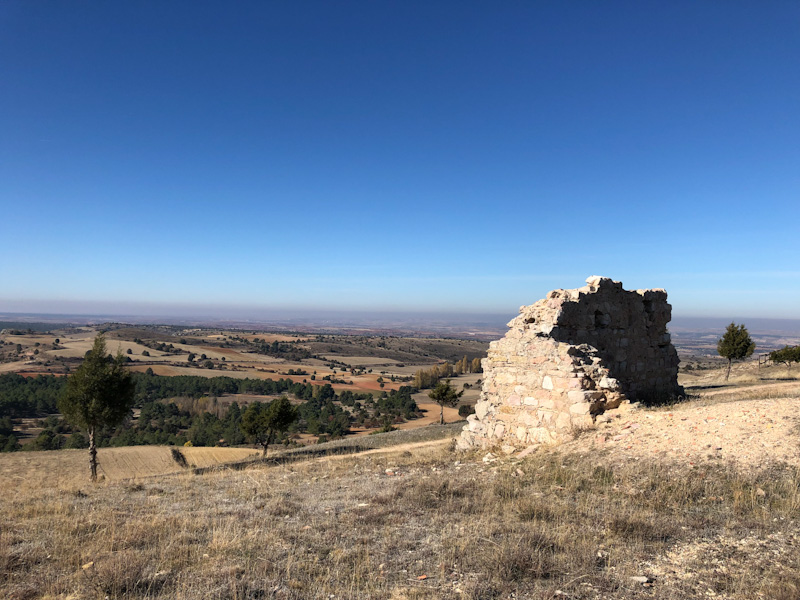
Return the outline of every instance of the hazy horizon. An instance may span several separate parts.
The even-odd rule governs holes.
[[[116,321],[137,324],[235,324],[235,328],[243,328],[248,322],[255,326],[273,325],[278,326],[336,326],[381,328],[390,329],[394,328],[423,327],[441,328],[473,326],[504,331],[507,322],[518,314],[517,310],[505,313],[491,312],[371,310],[264,308],[252,311],[238,307],[234,310],[219,307],[196,312],[183,311],[176,307],[169,311],[147,313],[135,312],[54,312],[6,311],[0,303],[0,321],[36,322],[38,318],[50,323],[58,321],[68,323],[73,319],[75,323]],[[730,322],[745,323],[751,332],[766,333],[800,334],[800,319],[781,319],[746,316],[722,316],[676,315],[673,310],[673,317],[668,326],[673,333],[705,331],[723,331]]]

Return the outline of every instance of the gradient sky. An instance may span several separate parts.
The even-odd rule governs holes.
[[[578,287],[593,273],[621,280],[627,288],[666,287],[676,315],[800,317],[800,4],[795,1],[472,2],[468,1],[138,2],[5,0],[0,5],[0,310],[64,312],[141,306],[226,307],[334,308],[510,312],[543,296],[549,289]]]

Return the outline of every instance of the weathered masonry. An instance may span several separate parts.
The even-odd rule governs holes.
[[[459,444],[462,448],[498,445],[515,447],[560,441],[568,438],[572,429],[588,426],[606,410],[623,407],[637,401],[648,402],[681,395],[683,391],[677,382],[678,357],[666,327],[672,315],[666,292],[662,289],[625,291],[621,283],[593,275],[580,289],[551,291],[544,300],[520,308],[520,315],[511,321],[505,337],[490,344],[487,358],[483,360],[484,379],[480,399],[463,432]]]

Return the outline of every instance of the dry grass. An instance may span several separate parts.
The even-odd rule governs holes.
[[[705,597],[739,600],[759,598],[785,600],[800,598],[800,468],[780,463],[739,466],[718,459],[691,463],[616,455],[606,448],[580,454],[564,449],[540,450],[527,458],[483,463],[481,455],[455,455],[446,439],[458,434],[460,424],[339,440],[326,445],[276,452],[268,463],[255,460],[247,468],[194,475],[179,467],[166,448],[119,448],[118,473],[165,469],[173,475],[87,485],[86,452],[20,453],[0,457],[0,476],[8,486],[0,502],[0,597],[12,599],[140,598],[145,599],[381,599],[405,600],[515,598],[656,599],[671,600]],[[693,402],[701,406],[789,393],[792,381],[723,389]],[[229,448],[180,448],[188,463],[199,466],[233,457]],[[123,458],[123,452],[152,451],[149,456]],[[664,408],[642,414],[660,415],[675,409]],[[644,585],[631,577],[648,577]]]
[[[77,485],[85,485],[89,471],[89,456],[87,450],[61,450],[56,451],[10,453],[0,454],[0,480],[10,483],[14,487],[26,485],[30,482],[47,482],[48,487],[67,488]],[[133,446],[120,448],[102,448],[98,450],[99,474],[109,482],[182,472],[183,468],[173,457],[171,448],[166,446]],[[178,449],[186,460],[188,467],[208,467],[218,464],[239,461],[258,454],[258,450],[246,448],[231,448],[198,447]]]
[[[800,397],[800,382],[784,382],[766,385],[738,386],[728,389],[703,391],[699,392],[699,398],[708,402],[735,402],[745,400],[791,398],[795,398]]]
[[[0,536],[0,595],[7,598],[201,598],[474,599],[497,598],[695,598],[712,593],[718,598],[797,598],[800,591],[798,530],[800,475],[796,469],[774,464],[748,473],[717,465],[692,468],[657,462],[614,462],[599,454],[589,459],[552,451],[536,453],[526,459],[484,464],[479,457],[458,456],[442,444],[378,455],[337,457],[270,467],[259,463],[245,470],[149,479],[140,483],[110,482],[95,486],[67,484],[49,478],[12,485],[0,502],[5,521]],[[651,577],[652,587],[633,581],[632,576]]]
[[[738,385],[758,384],[773,381],[800,381],[800,368],[795,367],[787,369],[785,365],[772,363],[759,367],[755,360],[738,363],[734,363],[729,380],[724,379],[728,366],[706,370],[682,371],[679,375],[679,382],[683,385],[691,387],[700,386],[720,385],[730,387]]]

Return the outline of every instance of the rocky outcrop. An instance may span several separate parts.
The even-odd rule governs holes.
[[[597,416],[611,409],[628,407],[631,402],[655,402],[684,393],[677,382],[678,357],[666,327],[672,315],[666,292],[662,289],[625,291],[621,283],[593,275],[584,287],[571,290],[555,290],[533,305],[521,307],[519,316],[508,323],[509,330],[503,339],[491,343],[487,358],[483,360],[484,380],[480,399],[461,436],[459,447],[520,446],[561,441],[571,436],[573,430],[591,425]]]

